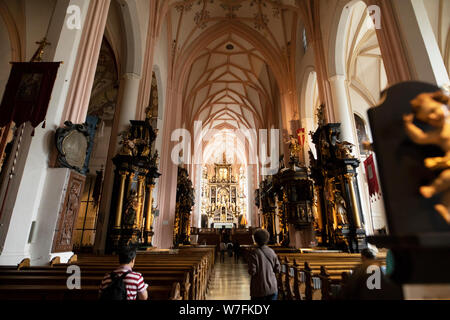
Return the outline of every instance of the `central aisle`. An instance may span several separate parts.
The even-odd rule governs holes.
[[[250,300],[250,277],[247,271],[247,266],[241,259],[239,263],[235,263],[233,258],[226,256],[224,263],[221,263],[218,255],[218,261],[215,266],[211,280],[208,292],[206,296],[206,300]]]

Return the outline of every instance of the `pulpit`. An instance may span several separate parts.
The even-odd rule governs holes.
[[[314,192],[314,186],[313,182],[309,177],[307,168],[294,166],[293,168],[283,168],[276,176],[279,203],[280,211],[279,217],[280,225],[280,242],[286,246],[290,245],[300,247],[309,247],[311,243],[315,240],[313,229],[315,218],[313,214]]]

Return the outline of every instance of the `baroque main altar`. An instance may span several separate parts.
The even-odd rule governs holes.
[[[206,166],[203,170],[202,191],[202,228],[227,226],[228,227],[241,227],[246,226],[247,222],[246,218],[245,191],[245,177],[242,169],[238,171],[233,165],[227,162],[225,155],[223,155],[222,163],[215,163],[210,175]]]

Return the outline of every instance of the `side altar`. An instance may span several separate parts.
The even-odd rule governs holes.
[[[108,243],[106,248],[106,252],[114,252],[117,248],[130,243],[138,244],[142,247],[152,247],[154,211],[153,206],[153,191],[157,180],[160,176],[158,169],[159,156],[154,144],[158,133],[151,125],[152,116],[147,109],[147,118],[143,121],[131,121],[128,130],[121,133],[121,147],[118,153],[113,159],[115,167],[115,175],[109,227]]]

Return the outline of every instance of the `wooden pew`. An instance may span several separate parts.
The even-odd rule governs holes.
[[[310,253],[306,254],[296,253],[288,253],[284,252],[278,255],[282,268],[282,272],[278,277],[279,281],[280,295],[283,299],[292,300],[314,300],[318,299],[327,300],[333,299],[332,289],[341,285],[347,276],[353,270],[361,265],[361,259],[359,254],[348,254],[331,252]],[[381,255],[378,259],[378,264],[385,264],[385,255]]]
[[[71,264],[61,264],[59,259],[53,259],[48,266],[40,267],[30,266],[29,260],[25,261],[18,267],[6,267],[0,268],[0,298],[10,299],[39,299],[62,300],[97,299],[101,282],[105,274],[117,268],[117,256],[103,256],[83,255],[71,260]],[[139,254],[134,270],[143,274],[145,281],[149,283],[149,298],[155,300],[162,299],[166,300],[197,299],[204,299],[206,293],[208,280],[215,262],[215,248],[187,248],[180,250],[179,254]],[[72,264],[80,266],[82,290],[68,290],[66,283],[69,276],[66,269]]]
[[[98,285],[92,286],[86,286],[79,290],[69,290],[66,285],[52,284],[44,284],[32,285],[28,284],[24,285],[16,284],[0,284],[0,298],[2,301],[21,300],[96,300],[99,296],[99,289]],[[177,281],[170,286],[153,286],[148,288],[149,298],[153,300],[182,300],[180,293],[180,285]]]

